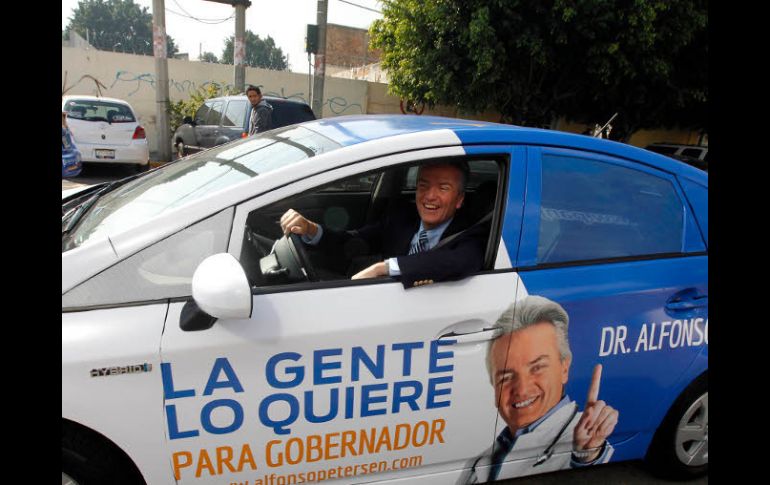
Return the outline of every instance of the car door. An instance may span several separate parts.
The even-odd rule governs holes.
[[[341,280],[253,288],[251,318],[242,320],[219,319],[207,330],[183,331],[180,325],[191,305],[182,301],[171,303],[161,348],[170,464],[179,483],[297,483],[339,478],[347,482],[427,476],[442,482],[455,481],[469,460],[490,446],[497,417],[493,391],[485,366],[486,345],[494,333],[485,330],[512,301],[526,293],[511,265],[498,230],[493,229],[487,257],[497,256],[487,270],[459,281],[445,282],[405,290],[400,282],[388,278],[361,281]],[[350,165],[284,186],[237,206],[228,253],[240,258],[245,226],[252,212],[307,192],[385,168],[450,155],[493,156],[505,161],[492,226],[504,225],[507,236],[518,242],[524,187],[524,150],[507,147],[476,147],[464,150],[447,148],[395,155]]]
[[[222,100],[217,100],[210,103],[210,108],[207,113],[203,125],[196,125],[196,131],[197,139],[202,149],[210,148],[216,145],[216,141],[220,133],[220,126],[224,104]]]
[[[241,138],[242,134],[244,133],[243,126],[245,122],[248,103],[248,99],[230,99],[227,103],[222,119],[222,126],[217,145]]]
[[[524,227],[516,266],[529,293],[540,295],[560,303],[569,315],[569,338],[573,356],[566,392],[583,410],[594,365],[603,364],[599,398],[619,411],[619,421],[609,440],[615,450],[613,461],[643,456],[658,423],[681,390],[707,366],[708,322],[708,285],[706,245],[675,176],[635,161],[588,152],[546,147],[528,148],[528,178]]]

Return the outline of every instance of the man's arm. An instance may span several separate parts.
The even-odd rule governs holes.
[[[470,228],[463,234],[445,246],[433,250],[397,258],[399,268],[401,272],[401,281],[405,289],[432,282],[461,279],[483,268],[483,261],[488,233],[489,225],[485,224]]]

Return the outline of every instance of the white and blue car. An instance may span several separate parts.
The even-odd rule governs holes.
[[[607,442],[612,461],[647,458],[651,464],[672,475],[691,476],[708,472],[708,174],[664,156],[619,143],[567,133],[439,117],[377,115],[323,119],[277,129],[223,145],[121,181],[91,187],[62,200],[62,478],[77,483],[218,484],[363,483],[460,483],[478,456],[491,446],[506,424],[500,416],[486,365],[487,347],[496,334],[488,330],[506,308],[530,294],[557,302],[568,314],[572,362],[564,392],[583,410],[594,369],[601,363],[599,398],[620,413]],[[355,229],[378,219],[392,202],[414,203],[417,165],[437,159],[465,160],[471,169],[463,209],[476,218],[492,217],[483,269],[463,279],[406,289],[395,277],[356,280],[327,265],[323,255],[283,237],[277,219],[290,207],[333,229]],[[553,470],[535,463],[571,455],[570,445],[542,450],[548,443],[533,443],[497,465],[494,476],[501,479]]]

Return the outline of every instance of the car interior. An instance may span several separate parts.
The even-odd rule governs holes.
[[[298,235],[283,236],[279,222],[281,216],[289,209],[294,209],[313,222],[338,231],[352,230],[377,221],[393,210],[415,211],[415,193],[418,164],[407,164],[344,179],[253,211],[247,218],[240,260],[252,287],[258,287],[288,284],[305,281],[329,281],[349,279],[352,275],[383,258],[380,254],[370,254],[363,241],[351,240],[343,249],[349,265],[345,267],[334,267],[328,257],[316,247],[304,244]],[[470,172],[463,205],[454,217],[461,217],[470,224],[492,220],[497,199],[502,200],[504,177],[504,161],[486,158],[468,161]],[[488,241],[485,269],[490,269],[494,256],[495,246]]]

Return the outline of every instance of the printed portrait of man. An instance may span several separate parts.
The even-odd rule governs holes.
[[[594,369],[584,411],[579,411],[577,404],[565,393],[572,357],[568,337],[568,314],[559,304],[540,296],[529,296],[511,304],[495,323],[499,333],[487,348],[487,369],[495,394],[495,402],[500,416],[507,425],[491,447],[469,463],[458,484],[477,483],[609,462],[614,450],[606,438],[613,432],[620,413],[598,398],[602,368],[599,364]]]

